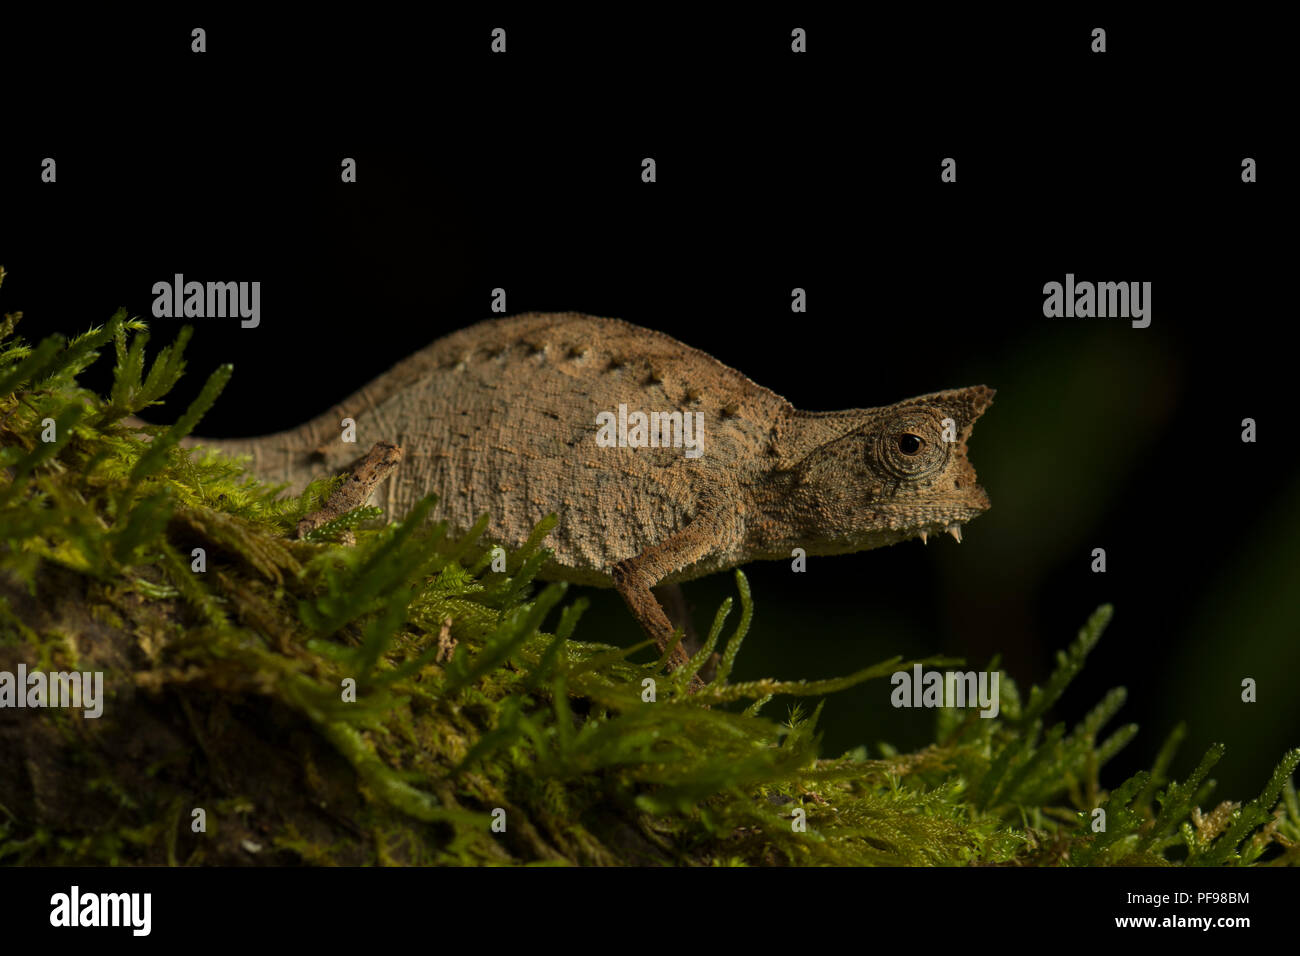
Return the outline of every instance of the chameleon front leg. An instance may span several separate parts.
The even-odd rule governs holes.
[[[694,626],[686,599],[680,583],[662,584],[652,588],[652,594],[665,613],[674,629],[679,629],[683,631],[682,643],[688,654],[692,654],[699,649],[702,643]]]
[[[612,570],[615,587],[647,635],[654,640],[661,651],[665,651],[671,642],[674,628],[663,608],[652,592],[665,578],[715,552],[726,549],[738,535],[741,527],[740,518],[735,508],[714,505],[702,511],[685,527],[659,544],[648,548],[640,554],[620,562]],[[670,669],[675,669],[687,663],[689,656],[683,644],[679,643],[668,660]]]

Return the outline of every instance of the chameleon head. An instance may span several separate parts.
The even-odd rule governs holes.
[[[814,448],[799,465],[795,494],[805,512],[804,525],[813,525],[810,553],[839,553],[869,549],[912,538],[927,539],[930,534],[948,533],[961,542],[961,526],[989,508],[990,502],[967,456],[967,444],[975,422],[991,404],[995,391],[982,385],[924,395],[884,408],[860,410],[858,426]]]

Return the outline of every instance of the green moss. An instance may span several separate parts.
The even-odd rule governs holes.
[[[102,719],[59,710],[0,710],[0,860],[19,863],[600,864],[1243,864],[1300,860],[1300,811],[1291,779],[1300,751],[1287,754],[1257,800],[1202,813],[1217,745],[1185,782],[1166,777],[1182,732],[1176,729],[1152,769],[1106,790],[1102,770],[1137,728],[1104,733],[1125,699],[1117,688],[1073,729],[1044,721],[1110,620],[1100,609],[1061,658],[1055,675],[1024,699],[1003,672],[1001,717],[981,720],[970,710],[940,710],[934,744],[913,754],[819,756],[817,708],[795,707],[783,723],[761,715],[773,696],[819,697],[913,665],[896,659],[827,682],[729,681],[753,612],[746,579],[737,571],[740,620],[724,638],[732,601],[721,607],[696,666],[721,647],[716,681],[688,694],[686,671],[666,675],[659,661],[637,662],[647,647],[616,648],[581,634],[582,600],[566,604],[564,584],[537,585],[549,522],[497,573],[479,553],[483,523],[459,539],[447,534],[430,499],[393,525],[361,509],[300,542],[289,537],[300,518],[322,505],[335,480],[324,479],[290,499],[246,476],[239,462],[180,446],[231,374],[223,366],[173,427],[132,428],[127,416],[161,400],[183,371],[188,330],[148,363],[145,325],[122,314],[69,342],[54,338],[31,347],[12,337],[18,316],[6,316],[0,333],[0,668],[103,670],[108,698]],[[81,389],[76,376],[110,345],[117,361],[108,398]],[[206,833],[192,832],[196,807],[206,812]],[[1097,807],[1106,810],[1106,831],[1091,830]],[[206,571],[191,568],[196,547],[206,552]],[[355,547],[333,541],[344,529],[356,532]]]

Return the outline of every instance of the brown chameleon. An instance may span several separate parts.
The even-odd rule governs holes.
[[[401,462],[370,498],[392,518],[403,516],[423,495],[438,494],[437,514],[463,533],[484,512],[491,514],[486,540],[515,550],[548,512],[560,519],[547,544],[555,550],[541,577],[617,589],[648,635],[665,650],[674,630],[650,588],[689,580],[759,559],[790,559],[796,547],[809,556],[855,552],[947,530],[960,542],[960,527],[990,506],[965,453],[973,424],[990,404],[995,391],[983,386],[932,393],[884,407],[830,412],[804,412],[708,355],[662,334],[623,321],[571,313],[533,314],[484,321],[451,334],[410,356],[342,402],[298,428],[260,438],[200,442],[251,457],[258,476],[299,489],[316,476],[345,469],[377,441],[400,445]],[[629,420],[635,412],[661,412],[658,447],[636,447],[647,435],[629,426],[626,444],[608,447],[622,404]],[[686,412],[696,424],[694,458],[681,440]],[[341,441],[345,418],[354,419],[356,444]],[[686,660],[679,646],[672,663]]]

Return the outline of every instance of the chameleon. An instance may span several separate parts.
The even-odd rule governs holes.
[[[401,517],[430,492],[453,531],[465,532],[486,511],[491,519],[483,540],[513,550],[523,545],[539,521],[552,512],[558,516],[540,578],[616,589],[647,635],[665,652],[674,638],[673,626],[652,590],[760,560],[851,553],[946,531],[961,541],[961,526],[991,506],[966,455],[973,424],[991,404],[995,390],[980,386],[931,393],[882,407],[823,412],[803,411],[713,357],[661,333],[625,321],[573,313],[531,313],[483,321],[440,338],[310,421],[290,430],[255,438],[193,441],[250,457],[257,476],[299,491],[315,476],[345,471],[372,442],[400,445],[400,462],[369,496],[391,518]],[[646,444],[644,429],[622,442],[624,424],[638,412],[659,414],[668,441]],[[693,456],[673,441],[682,437],[681,421],[698,423]],[[356,444],[341,442],[343,419],[354,420]],[[668,661],[674,668],[687,660],[680,642]],[[612,420],[618,420],[620,441],[611,444]]]

